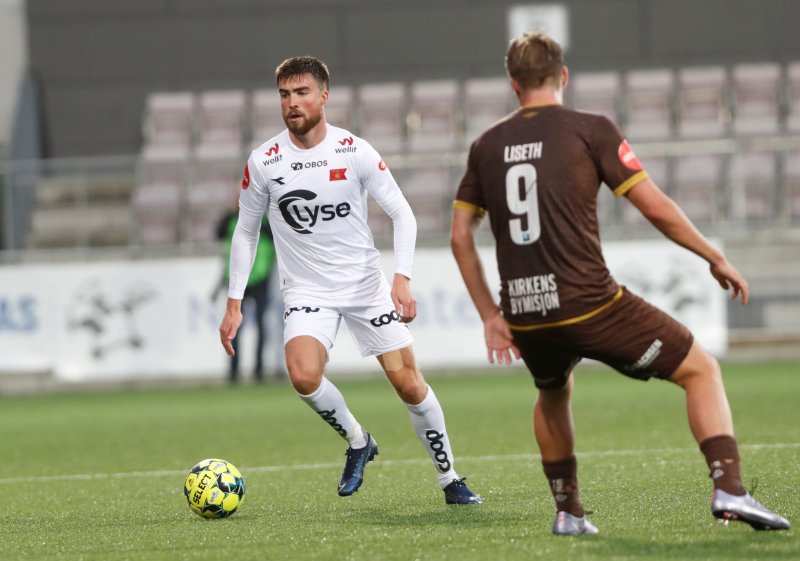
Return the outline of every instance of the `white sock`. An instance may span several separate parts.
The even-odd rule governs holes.
[[[324,375],[319,388],[310,395],[297,394],[306,403],[343,438],[348,441],[351,448],[363,448],[367,444],[361,427],[347,407],[343,395]]]
[[[440,486],[444,488],[454,480],[459,478],[454,468],[454,460],[448,436],[446,431],[444,415],[441,407],[431,387],[428,385],[426,397],[418,405],[405,404],[408,410],[412,425],[417,435],[429,454],[437,471],[437,475]]]

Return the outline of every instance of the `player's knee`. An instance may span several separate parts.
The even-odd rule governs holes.
[[[695,343],[696,346],[691,349],[689,354],[674,373],[669,378],[669,380],[684,388],[689,384],[697,382],[703,382],[710,381],[717,382],[721,381],[721,369],[718,360],[706,350]]]
[[[287,361],[287,368],[290,380],[292,385],[297,392],[303,395],[310,395],[319,388],[322,377],[322,371],[310,364],[305,363],[301,360]]]
[[[397,393],[404,403],[417,404],[424,400],[427,392],[427,384],[420,374],[412,368],[405,368],[404,370],[406,375],[402,376],[394,385]]]

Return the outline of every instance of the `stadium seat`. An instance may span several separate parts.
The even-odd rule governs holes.
[[[200,117],[200,143],[205,144],[226,143],[241,143],[243,135],[244,120],[247,107],[247,93],[242,90],[218,90],[216,91],[204,91],[199,95]]]
[[[789,132],[800,132],[800,61],[787,64],[786,79],[786,91],[787,113],[786,127]]]
[[[282,117],[280,105],[280,98],[275,88],[268,89],[260,89],[253,92],[252,99],[252,111],[251,118],[253,130],[252,131],[252,139],[249,146],[254,149],[277,134],[285,128],[285,124]]]
[[[465,142],[470,145],[484,130],[509,113],[517,106],[508,78],[501,77],[499,78],[482,78],[466,80],[464,84],[464,104]]]
[[[667,69],[657,69],[655,70],[637,70],[628,72],[625,77],[625,110],[624,133],[631,141],[642,140],[660,140],[667,139],[672,135],[673,131],[674,75],[672,71]]]
[[[733,129],[736,135],[761,134],[774,134],[779,131],[780,119],[781,66],[775,63],[765,63],[761,64],[742,64],[734,66],[732,72]]]
[[[179,208],[183,199],[182,191],[185,186],[189,161],[189,151],[187,147],[175,146],[145,146],[139,167],[138,184],[131,201],[137,229],[137,239],[143,244],[165,244],[178,242],[178,225]]]
[[[143,122],[143,137],[146,145],[172,145],[187,146],[192,143],[196,104],[196,95],[191,92],[153,92],[147,97]]]
[[[458,111],[459,89],[458,83],[454,80],[441,80],[437,81],[424,81],[412,83],[410,89],[410,104],[408,120],[409,149],[414,152],[433,151],[449,151],[455,148],[460,137],[461,125],[460,111]]]
[[[755,220],[772,218],[775,214],[776,170],[776,161],[774,152],[741,152],[734,155],[728,184],[730,195],[730,217],[736,219]]]
[[[788,152],[784,160],[784,169],[783,173],[784,181],[785,205],[785,214],[795,220],[800,220],[800,152]]]
[[[731,120],[729,103],[726,70],[720,66],[700,67],[681,68],[678,72],[677,113],[679,135],[685,138],[716,138],[726,134]]]
[[[383,83],[379,84],[366,84],[361,86],[358,91],[358,105],[361,136],[365,138],[383,155],[396,154],[402,152],[405,146],[406,132],[406,111],[407,107],[405,85],[401,83]]]
[[[604,115],[616,123],[620,122],[619,116],[620,94],[620,78],[618,73],[612,72],[584,73],[575,73],[572,80],[572,90],[571,105],[577,110]]]
[[[676,161],[674,192],[674,198],[691,220],[706,222],[717,220],[721,217],[719,194],[724,160],[722,155],[717,154],[709,155],[689,155],[679,156]]]
[[[186,202],[188,208],[186,238],[193,242],[209,242],[215,238],[215,227],[220,217],[232,203],[233,199],[238,193],[241,176],[242,156],[237,145],[207,145],[199,147],[195,154],[192,176],[186,187]]]
[[[333,86],[329,88],[329,99],[325,107],[326,118],[327,122],[335,126],[346,129],[358,135],[354,102],[354,92],[352,87],[348,86]]]
[[[417,221],[418,236],[425,237],[444,233],[448,231],[452,203],[455,193],[455,188],[451,176],[451,168],[443,166],[421,167],[405,170],[398,178],[398,182],[405,196],[414,211]]]

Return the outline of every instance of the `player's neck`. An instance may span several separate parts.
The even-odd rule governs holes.
[[[532,106],[555,105],[559,105],[563,104],[562,89],[556,90],[546,87],[542,88],[529,90],[522,92],[518,95],[519,102],[521,107]]]
[[[325,138],[327,134],[327,125],[324,118],[306,133],[302,135],[298,135],[289,130],[289,136],[292,144],[301,149],[310,149],[320,144]]]

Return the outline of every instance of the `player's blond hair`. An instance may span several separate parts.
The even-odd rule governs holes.
[[[560,84],[562,70],[564,63],[561,46],[553,39],[544,33],[537,32],[535,33],[526,33],[520,37],[511,41],[505,57],[505,66],[509,76],[515,80],[523,90],[539,88],[548,80],[553,79],[556,85]]]

